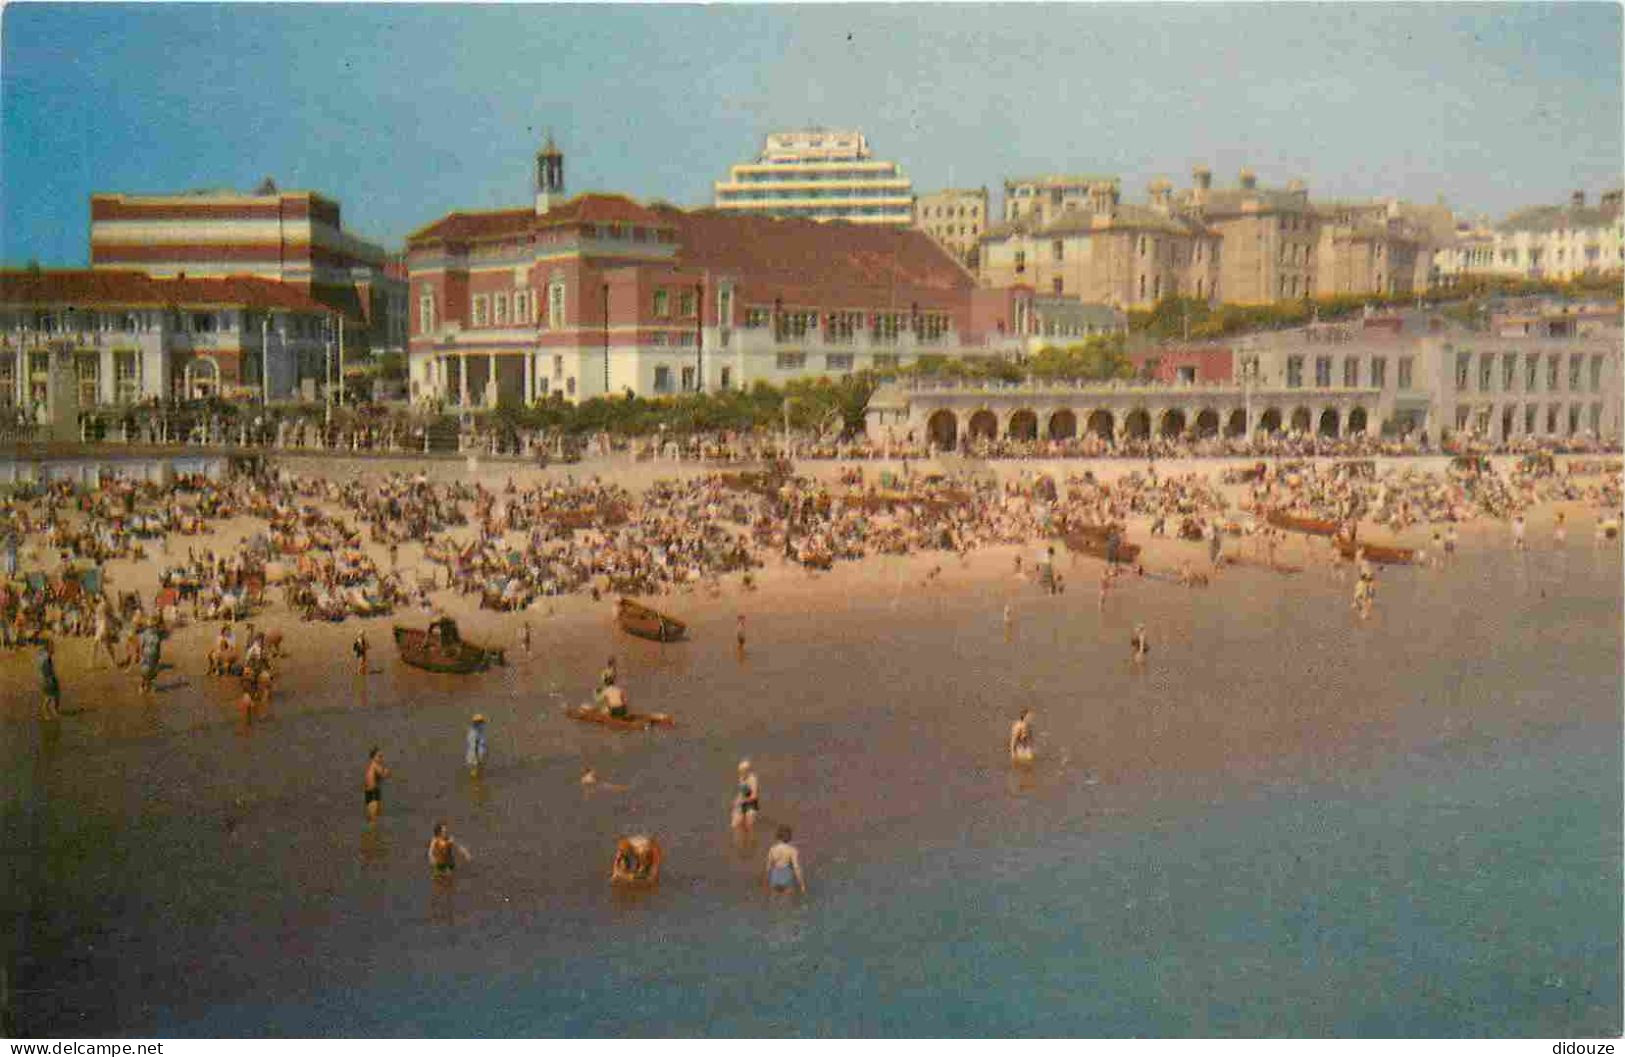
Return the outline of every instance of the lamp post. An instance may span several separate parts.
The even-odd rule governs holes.
[[[609,313],[610,301],[609,297],[610,289],[607,281],[602,288],[603,334],[603,390],[605,399],[609,398],[610,384],[610,318]]]
[[[705,301],[704,296],[705,287],[703,281],[695,283],[696,305],[696,319],[695,328],[696,350],[696,384],[695,391],[702,394],[705,390],[703,367],[703,322]]]
[[[324,383],[323,387],[324,405],[324,425],[330,426],[332,417],[332,362],[333,352],[332,329],[332,319],[330,316],[328,331],[324,345]]]
[[[269,309],[262,321],[262,339],[260,361],[262,407],[268,407],[269,399],[269,326],[271,315]]]

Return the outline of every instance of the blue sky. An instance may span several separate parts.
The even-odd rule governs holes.
[[[811,124],[862,129],[879,157],[900,162],[918,190],[986,184],[996,197],[1005,176],[1060,171],[1119,173],[1131,201],[1159,174],[1185,187],[1192,164],[1210,165],[1220,186],[1249,164],[1269,186],[1304,178],[1316,197],[1398,196],[1495,214],[1621,183],[1621,9],[1617,4],[1175,4],[716,6],[71,5],[12,3],[0,15],[1,260],[70,267],[87,263],[88,197],[93,191],[165,192],[204,187],[251,188],[269,174],[284,188],[313,189],[341,200],[347,228],[390,245],[447,211],[519,205],[529,201],[531,156],[549,128],[566,154],[568,190],[609,190],[686,205],[709,204],[711,181],[754,154],[767,130]]]

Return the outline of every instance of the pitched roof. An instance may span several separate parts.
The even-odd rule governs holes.
[[[1166,214],[1148,207],[1120,202],[1114,207],[1108,223],[1097,224],[1095,212],[1082,209],[1066,209],[1048,222],[1035,226],[1027,217],[992,225],[980,238],[981,242],[995,241],[1013,236],[1045,237],[1131,230],[1146,230],[1172,234],[1190,235],[1213,234],[1208,228],[1193,218],[1177,214]]]
[[[678,265],[737,275],[748,287],[748,297],[781,297],[787,304],[872,306],[881,298],[905,309],[917,301],[923,308],[958,304],[977,283],[953,255],[924,233],[912,229],[743,215],[709,209],[686,211],[659,205],[654,212],[676,230]]]
[[[1536,206],[1517,211],[1508,216],[1496,229],[1504,233],[1530,232],[1534,233],[1561,230],[1579,230],[1606,227],[1618,219],[1619,213],[1597,207],[1551,206]]]
[[[0,270],[0,304],[79,307],[193,307],[234,306],[328,313],[330,309],[299,286],[248,276],[232,276],[221,278],[156,278],[137,271],[79,269],[75,270]]]
[[[652,227],[662,225],[656,212],[623,195],[591,193],[576,196],[554,207],[545,214],[537,214],[533,207],[474,212],[452,212],[407,236],[407,245],[434,240],[463,241],[526,234],[535,230],[575,223],[620,223]]]
[[[1244,213],[1244,203],[1256,199],[1260,212],[1306,212],[1312,210],[1305,192],[1274,189],[1257,188],[1252,190],[1240,189],[1222,189],[1209,191],[1202,207],[1204,214],[1221,216]],[[1182,198],[1189,201],[1189,191]]]

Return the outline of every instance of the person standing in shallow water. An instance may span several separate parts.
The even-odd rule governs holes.
[[[1031,763],[1035,757],[1034,734],[1032,726],[1033,712],[1029,709],[1024,709],[1011,728],[1008,747],[1011,759],[1016,763]]]
[[[438,821],[434,827],[432,836],[428,846],[428,860],[436,877],[448,877],[454,873],[456,865],[456,855],[461,854],[466,862],[472,862],[472,856],[462,845],[454,840],[446,823]]]
[[[465,760],[471,775],[477,775],[483,770],[487,753],[486,726],[486,717],[479,712],[472,716],[466,737],[466,749]]]
[[[369,823],[375,823],[381,812],[383,783],[390,775],[390,771],[384,764],[381,748],[373,747],[370,751],[368,764],[364,777],[364,805]]]
[[[364,631],[359,631],[352,647],[353,653],[357,660],[357,674],[363,675],[367,674],[369,645],[365,635]]]
[[[738,766],[738,779],[731,817],[732,828],[746,830],[751,829],[760,809],[759,790],[759,782],[751,767],[750,760],[741,760]]]
[[[788,893],[798,888],[801,894],[806,895],[806,888],[796,847],[791,843],[793,832],[790,826],[779,826],[776,833],[776,842],[768,849],[764,882],[769,891],[775,894]]]

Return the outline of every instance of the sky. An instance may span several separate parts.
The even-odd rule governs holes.
[[[636,5],[22,4],[0,10],[0,262],[66,268],[88,264],[88,197],[94,192],[166,193],[203,188],[250,190],[269,175],[284,189],[314,190],[341,202],[346,229],[391,247],[446,212],[528,205],[534,153],[549,130],[565,154],[567,192],[605,191],[692,207],[711,204],[711,183],[758,152],[766,132],[811,125],[862,130],[878,158],[899,162],[917,190],[988,186],[997,207],[1005,178],[1057,171],[1117,174],[1131,202],[1159,175],[1187,187],[1194,164],[1212,167],[1215,186],[1234,186],[1238,169],[1250,165],[1266,187],[1302,178],[1315,198],[1395,196],[1497,217],[1524,205],[1565,202],[1574,189],[1595,196],[1622,182],[1621,7],[1613,3],[1030,4]]]

